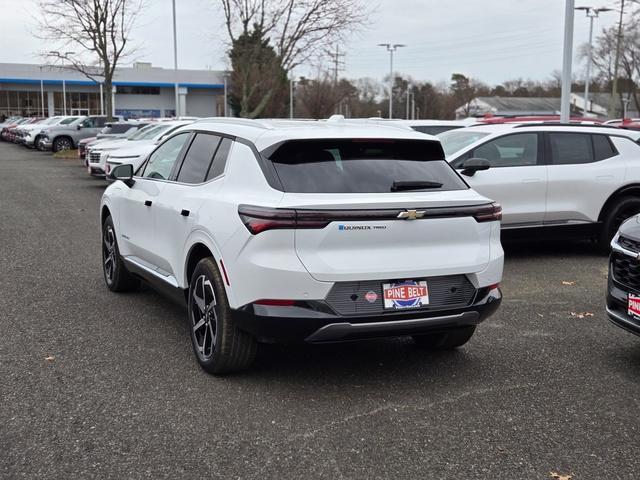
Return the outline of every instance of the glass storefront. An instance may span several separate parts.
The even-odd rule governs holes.
[[[41,116],[43,111],[41,101],[41,95],[40,91],[30,91],[0,90],[0,116],[10,116],[14,115],[27,116]],[[100,96],[98,92],[79,92],[67,91],[66,95],[67,109],[67,115],[98,115],[101,113],[100,106]],[[64,104],[62,92],[53,92],[54,104],[54,115],[64,115]],[[48,95],[46,90],[44,93],[44,115],[48,117]]]

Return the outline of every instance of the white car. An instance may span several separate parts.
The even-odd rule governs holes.
[[[149,146],[153,145],[179,127],[193,123],[190,121],[169,121],[160,123],[148,125],[139,130],[134,132],[126,138],[105,140],[88,147],[86,156],[87,162],[87,170],[90,175],[103,177],[105,174],[105,168],[107,160],[112,153],[122,148],[126,148],[143,145]]]
[[[358,127],[310,122],[238,120],[201,121],[179,129],[155,149],[136,176],[130,163],[112,169],[113,182],[105,191],[101,202],[102,248],[105,282],[113,292],[135,289],[141,277],[187,303],[193,349],[201,366],[211,373],[222,373],[249,367],[259,341],[333,342],[383,336],[412,335],[418,345],[428,348],[454,348],[469,341],[477,324],[494,312],[500,303],[503,254],[499,238],[500,206],[474,192],[446,162],[438,139],[410,131],[377,126]]]
[[[465,176],[466,181],[481,194],[498,201],[503,207],[502,229],[553,227],[569,227],[568,233],[597,237],[602,248],[606,249],[622,221],[640,212],[640,157],[639,132],[615,128],[579,125],[539,124],[507,124],[475,126],[439,134],[448,161]]]

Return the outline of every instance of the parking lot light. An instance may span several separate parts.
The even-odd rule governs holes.
[[[391,119],[393,118],[392,108],[393,110],[393,88],[394,84],[393,71],[393,54],[398,48],[407,46],[404,44],[398,44],[382,43],[377,45],[378,46],[386,47],[386,48],[390,55],[390,79],[389,102],[389,114],[388,118]]]

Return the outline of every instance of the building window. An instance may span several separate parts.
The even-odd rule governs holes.
[[[154,95],[160,95],[160,87],[144,86],[116,86],[116,94],[131,94]]]

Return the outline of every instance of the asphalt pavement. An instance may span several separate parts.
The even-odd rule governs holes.
[[[101,271],[98,205],[105,182],[88,176],[78,160],[65,160],[0,142],[0,479],[254,478],[401,479],[549,479],[555,473],[581,479],[637,479],[640,475],[640,420],[640,339],[611,325],[604,312],[607,260],[587,242],[528,242],[508,245],[503,286],[504,300],[499,312],[479,327],[473,339],[459,351],[425,354],[404,338],[322,346],[261,346],[253,370],[219,379],[203,372],[194,360],[183,309],[148,288],[136,294],[112,294],[105,288]]]

